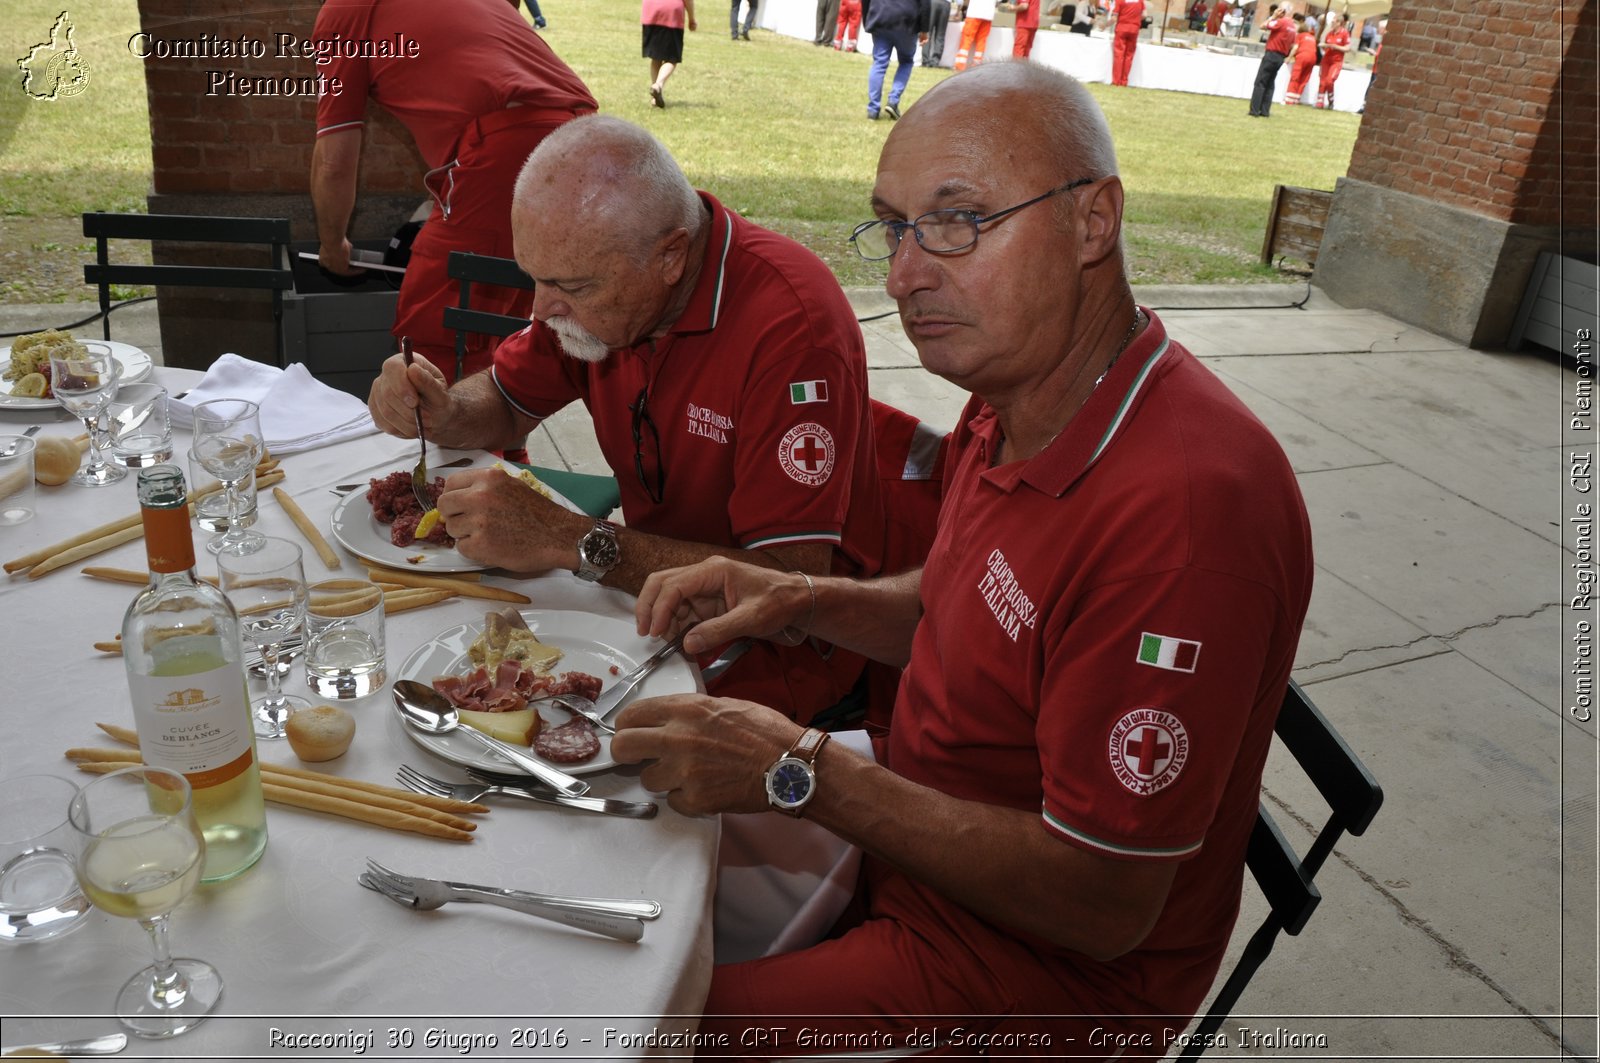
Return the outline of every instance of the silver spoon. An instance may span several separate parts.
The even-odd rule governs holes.
[[[457,710],[447,699],[429,686],[410,680],[399,680],[394,685],[394,699],[404,719],[419,730],[430,734],[447,734],[458,730],[558,791],[571,795],[583,795],[590,788],[584,781],[559,770],[519,749],[461,723]]]
[[[12,443],[2,452],[0,452],[0,458],[9,458],[15,453],[19,446],[17,443]],[[33,425],[25,430],[23,434],[26,437],[31,437],[38,433],[42,426],[38,425]]]

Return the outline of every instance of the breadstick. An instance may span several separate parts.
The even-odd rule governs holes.
[[[381,580],[392,580],[400,576],[412,574],[412,570],[403,570],[392,567],[368,565],[369,578],[377,582]],[[475,570],[471,572],[451,573],[449,578],[459,581],[478,582],[482,580],[484,574]]]
[[[328,570],[341,568],[340,558],[291,496],[280,488],[273,488],[273,495],[281,507],[315,550]]]
[[[99,566],[86,566],[79,571],[91,577],[108,581],[143,586],[149,583],[149,574],[143,571]],[[218,583],[217,577],[207,576],[201,579],[215,587]]]
[[[122,655],[122,645],[120,641],[114,641],[110,642],[97,642],[93,643],[93,648],[103,653],[113,654],[118,656]]]
[[[326,782],[266,772],[264,781],[272,784],[351,802],[364,804],[438,822],[460,830],[473,831],[476,827],[475,823],[447,812],[441,811],[411,800],[407,797],[403,798],[353,790],[333,782]]]
[[[446,590],[413,590],[391,592],[385,595],[385,615],[392,615],[438,603],[455,597],[454,592]]]
[[[62,552],[125,530],[131,527],[140,527],[142,533],[141,516],[136,514],[94,528],[56,544],[36,550],[31,553],[4,563],[4,572],[11,573],[36,565]]]
[[[263,783],[263,791],[267,799],[276,803],[309,810],[324,812],[393,829],[403,830],[458,841],[470,841],[473,836],[471,832],[418,817],[340,798],[327,796],[272,783]]]
[[[142,537],[143,531],[142,524],[134,525],[101,537],[80,543],[64,551],[50,556],[29,568],[26,578],[33,580],[76,561],[92,556]]]
[[[391,573],[368,567],[368,576],[374,579],[387,578],[408,587],[452,590],[459,596],[495,600],[521,604],[531,604],[532,599],[525,595],[503,588],[448,577],[409,573]]]
[[[450,798],[419,794],[361,780],[331,775],[306,769],[267,763],[262,765],[266,774],[335,784],[363,792],[401,798],[442,811],[460,813],[488,813],[488,807],[478,803],[461,801]],[[131,729],[99,722],[96,726],[115,740],[137,747],[138,743],[137,734]]]

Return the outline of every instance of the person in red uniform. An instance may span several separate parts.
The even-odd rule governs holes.
[[[1296,38],[1290,58],[1292,63],[1291,72],[1285,98],[1285,105],[1296,105],[1300,103],[1302,95],[1310,77],[1311,72],[1317,65],[1317,43],[1314,22],[1297,12],[1293,17],[1296,24]]]
[[[1140,31],[1142,27],[1146,8],[1144,0],[1114,0],[1113,20],[1115,24],[1112,51],[1112,85],[1127,86]]]
[[[313,38],[334,50],[325,74],[341,79],[342,91],[319,97],[310,182],[323,268],[338,274],[353,274],[347,231],[356,200],[365,111],[369,98],[401,121],[411,133],[428,170],[425,180],[434,210],[414,242],[399,296],[393,335],[410,337],[414,348],[450,379],[488,367],[494,342],[483,336],[469,337],[464,367],[456,365],[455,332],[444,327],[442,310],[458,301],[459,283],[447,277],[447,255],[455,249],[500,257],[510,256],[509,222],[512,187],[522,162],[543,137],[575,115],[596,111],[597,103],[581,80],[504,0],[465,0],[447,5],[428,0],[327,0],[318,12]],[[475,309],[526,317],[533,295],[519,290],[481,286],[474,291]],[[391,41],[408,39],[415,47],[394,55],[352,59],[336,46],[341,42]]]
[[[601,451],[618,478],[625,528],[566,511],[494,468],[451,475],[437,505],[459,551],[475,561],[519,572],[566,570],[633,594],[652,571],[720,554],[810,574],[872,575],[879,571],[885,536],[861,333],[849,304],[827,266],[798,244],[743,220],[706,193],[696,194],[666,149],[645,131],[621,120],[591,115],[553,133],[530,158],[517,187],[511,218],[517,261],[536,282],[535,323],[500,345],[492,371],[451,386],[429,366],[388,359],[368,401],[378,427],[402,438],[415,436],[414,409],[421,409],[429,440],[460,448],[493,449],[518,443],[543,419],[575,400],[589,407]],[[843,701],[864,669],[862,657],[797,639],[798,645],[743,644],[703,657],[714,689],[773,699],[802,720]]]
[[[1273,9],[1272,16],[1262,27],[1268,35],[1253,88],[1249,112],[1251,116],[1270,117],[1270,108],[1276,89],[1276,76],[1295,45],[1296,35],[1292,4],[1285,0]]]
[[[1217,0],[1207,19],[1205,31],[1208,35],[1216,36],[1220,33],[1223,20],[1230,8],[1228,0]]]
[[[1030,55],[1040,22],[1040,9],[1043,5],[1044,0],[1016,0],[1013,39],[1013,59],[1027,59]]]
[[[1328,17],[1328,30],[1322,41],[1322,55],[1319,71],[1317,107],[1329,109],[1333,107],[1334,86],[1342,69],[1346,53],[1351,50],[1351,37],[1343,16],[1336,12],[1331,12]]]
[[[858,46],[862,16],[862,0],[840,0],[839,13],[833,46],[835,50],[854,52],[858,50]]]
[[[888,736],[876,764],[760,705],[695,695],[637,700],[619,714],[611,752],[684,813],[791,811],[861,847],[866,857],[853,911],[817,946],[714,969],[699,1033],[731,1040],[701,1053],[788,1056],[839,1047],[902,1046],[912,1028],[1009,1055],[1159,1057],[1202,1002],[1231,937],[1269,742],[1310,596],[1313,569],[1308,522],[1292,468],[1271,434],[1231,391],[1133,301],[1121,253],[1122,190],[1106,120],[1083,85],[1042,64],[1009,62],[941,82],[918,100],[885,141],[872,198],[890,265],[887,285],[925,368],[973,393],[952,439],[936,541],[923,569],[876,580],[815,580],[815,610],[800,578],[717,559],[647,579],[635,611],[641,632],[687,631],[686,646],[795,627],[906,665]],[[745,1016],[776,1035],[751,1051]]]

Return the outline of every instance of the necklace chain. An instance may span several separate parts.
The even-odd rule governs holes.
[[[1091,392],[1099,386],[1114,367],[1133,339],[1144,316],[1142,308],[1136,306],[1134,318],[1132,323],[1113,357],[1097,379]]]

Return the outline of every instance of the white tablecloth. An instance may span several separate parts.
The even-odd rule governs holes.
[[[494,1036],[497,1047],[474,1047],[469,1058],[632,1058],[661,1053],[642,1041],[653,1033],[693,1031],[712,967],[711,911],[717,822],[679,816],[664,805],[653,821],[608,817],[500,800],[468,843],[447,842],[269,804],[269,848],[258,866],[234,882],[201,888],[173,917],[174,953],[211,960],[227,980],[220,1015],[172,1042],[135,1042],[122,1058],[356,1058],[352,1049],[275,1047],[273,1031],[376,1038],[366,1057],[459,1059],[468,1036]],[[121,658],[96,654],[90,643],[113,638],[136,589],[81,576],[83,563],[143,569],[142,540],[32,581],[17,575],[0,582],[7,738],[0,745],[0,774],[43,772],[86,781],[61,755],[69,746],[113,746],[94,723],[132,721]],[[106,1017],[119,986],[149,958],[149,942],[135,922],[93,912],[85,926],[56,941],[0,948],[0,1016],[5,1044],[115,1030]],[[455,905],[428,914],[405,910],[356,884],[368,855],[400,870],[562,893],[654,898],[665,910],[637,946],[615,942],[495,908]],[[323,529],[337,500],[327,487],[413,464],[414,445],[383,435],[286,457],[284,487]],[[138,509],[133,476],[110,488],[40,487],[35,520],[0,532],[0,554],[7,560]],[[462,772],[420,750],[394,721],[386,693],[346,704],[359,721],[355,744],[346,756],[315,768],[387,784],[402,761],[458,778]],[[538,608],[582,610],[631,619],[631,598],[562,573],[519,584]],[[392,617],[387,628],[390,669],[437,631],[482,617],[483,603],[462,599]],[[0,411],[0,432],[41,421],[47,434],[72,435],[77,429],[56,414]],[[590,775],[593,794],[641,799],[648,796],[629,772]],[[299,539],[291,524],[268,492],[263,492],[257,531]],[[264,762],[300,766],[285,742],[260,742]],[[175,392],[199,379],[197,372],[157,369],[156,378]],[[328,571],[307,547],[308,579]],[[198,543],[201,575],[214,574],[214,562]],[[303,693],[303,671],[297,667],[287,682]],[[360,574],[360,563],[345,554],[344,573]]]

